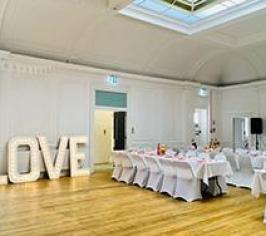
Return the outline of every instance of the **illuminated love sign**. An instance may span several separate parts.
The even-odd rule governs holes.
[[[36,181],[40,178],[40,165],[38,157],[39,149],[40,145],[42,156],[49,179],[57,179],[60,177],[60,173],[63,166],[65,156],[68,142],[69,142],[70,152],[70,174],[72,177],[83,176],[88,176],[90,172],[88,168],[83,168],[79,166],[80,161],[85,160],[85,154],[78,151],[80,145],[88,145],[88,138],[83,136],[67,137],[63,135],[60,139],[57,155],[53,158],[52,158],[51,154],[46,137],[42,136],[37,138],[29,137],[16,137],[10,140],[8,144],[8,176],[0,176],[0,184],[7,184],[8,180],[13,183],[20,183]],[[29,173],[23,174],[18,172],[18,166],[17,155],[19,146],[28,146],[30,153],[30,169]]]

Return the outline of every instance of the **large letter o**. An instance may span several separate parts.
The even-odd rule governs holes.
[[[10,140],[8,146],[8,173],[10,181],[14,183],[19,183],[36,181],[40,176],[40,165],[38,157],[38,151],[39,153],[37,140],[34,138],[21,137],[17,137]],[[19,146],[28,146],[30,149],[30,172],[25,174],[21,174],[18,172],[17,157],[17,150]]]

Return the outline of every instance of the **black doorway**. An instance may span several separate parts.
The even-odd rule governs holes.
[[[126,112],[114,112],[114,148],[112,149],[117,150],[125,150],[126,146]]]

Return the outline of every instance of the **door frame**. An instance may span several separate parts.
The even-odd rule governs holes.
[[[226,141],[226,145],[232,148],[233,150],[234,146],[234,118],[246,118],[251,119],[252,117],[256,117],[259,115],[256,113],[249,112],[251,113],[245,112],[237,112],[233,113],[229,113],[230,121],[230,127],[228,135],[230,135],[230,138],[229,136],[227,137],[231,139]],[[251,134],[249,137],[249,142],[253,141],[252,140]]]
[[[195,109],[194,107],[193,118],[193,134],[195,138],[197,143],[199,143],[200,146],[204,146],[208,144],[208,141],[210,137],[209,132],[209,127],[208,112],[208,108],[200,107],[196,107]],[[206,112],[206,118],[205,116],[206,121],[206,125],[205,134],[206,134],[205,141],[204,139],[202,144],[200,141],[203,141],[199,139],[202,137],[198,137],[195,135],[194,118],[194,114],[197,112],[195,111],[200,111],[200,115],[202,112],[202,111]],[[202,127],[201,126],[201,131],[203,131]],[[200,133],[203,134],[203,132]]]
[[[236,120],[238,119],[244,121],[244,125],[245,123],[246,122],[244,117],[234,117],[232,118],[233,124],[233,131],[232,129],[233,135],[233,150],[235,151],[237,147],[238,143],[236,141]]]
[[[130,98],[129,100],[129,95],[130,93],[128,89],[118,88],[108,88],[99,86],[91,87],[91,90],[89,98],[90,99],[90,103],[89,103],[91,108],[90,111],[90,138],[90,142],[89,146],[90,148],[89,153],[90,157],[89,162],[90,168],[90,172],[93,173],[94,171],[95,161],[94,163],[95,157],[95,111],[98,110],[104,110],[116,112],[123,111],[127,113],[126,118],[126,124],[131,121],[130,120],[128,115],[129,109],[128,109]],[[126,93],[127,95],[127,108],[109,107],[101,106],[97,106],[95,102],[96,90],[101,90],[111,92]],[[128,129],[126,129],[126,135],[128,138]],[[126,148],[128,144],[128,139],[126,139]]]

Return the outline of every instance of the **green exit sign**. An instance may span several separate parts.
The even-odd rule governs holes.
[[[107,84],[113,86],[117,86],[119,82],[118,76],[114,75],[108,75],[106,79]]]

